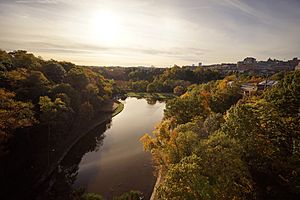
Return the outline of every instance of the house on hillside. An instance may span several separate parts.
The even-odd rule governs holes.
[[[260,91],[266,89],[264,88],[269,88],[274,86],[279,83],[277,82],[279,81],[269,80],[265,80],[263,81],[259,83],[258,82],[257,89]]]
[[[286,61],[282,61],[274,59],[270,59],[270,58],[266,61],[258,61],[254,58],[250,57],[246,57],[243,61],[239,61],[237,64],[237,69],[239,73],[242,73],[255,74],[268,76],[282,71],[286,72],[289,71],[293,71],[298,64],[300,60],[297,58],[295,58],[291,60]]]
[[[244,95],[250,95],[254,94],[257,90],[257,86],[256,83],[246,83],[241,86],[241,90],[242,90]]]

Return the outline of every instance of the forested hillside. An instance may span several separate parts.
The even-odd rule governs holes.
[[[62,157],[77,139],[90,128],[94,126],[99,122],[110,119],[113,110],[112,105],[112,99],[115,88],[112,80],[108,80],[98,73],[87,67],[81,67],[69,62],[60,62],[53,60],[44,60],[24,51],[16,51],[10,52],[0,51],[0,163],[1,161],[0,173],[1,179],[0,184],[2,188],[0,194],[0,198],[7,198],[16,199],[15,195],[20,195],[32,192],[36,184],[46,178],[49,173],[58,165]]]
[[[100,111],[104,101],[112,98],[112,84],[102,76],[86,67],[80,67],[68,62],[60,62],[53,60],[46,61],[31,54],[24,51],[16,51],[8,53],[4,51],[0,51],[0,80],[1,116],[0,129],[1,155],[6,152],[5,145],[10,139],[16,135],[16,129],[38,125],[46,124],[50,126],[67,126],[66,121],[77,117],[81,117],[87,119],[91,119],[93,115]]]
[[[170,68],[140,67],[130,67],[126,68],[122,67],[109,67],[93,68],[100,73],[106,78],[115,80],[116,85],[122,90],[126,92],[131,92],[129,91],[137,92],[160,93],[173,93],[177,95],[184,93],[186,91],[187,87],[193,84],[205,83],[209,81],[221,79],[223,76],[219,71],[215,70],[205,69],[202,66],[190,68],[188,67],[180,67],[176,65]]]
[[[274,199],[300,199],[300,80],[300,70],[274,77],[281,77],[279,84],[272,88],[267,88],[262,92],[243,97],[240,91],[238,78],[229,84],[229,80],[215,81],[191,87],[185,94],[167,103],[164,120],[157,127],[152,138],[148,133],[141,138],[145,149],[151,152],[154,160],[163,177],[157,192],[158,199],[189,199]]]

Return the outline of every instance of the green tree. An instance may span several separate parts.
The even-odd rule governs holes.
[[[296,71],[290,73],[286,75],[282,81],[280,81],[279,85],[274,87],[273,89],[265,93],[265,99],[275,105],[280,111],[283,114],[294,116],[299,114],[300,96],[300,70],[296,70]]]
[[[55,98],[56,95],[62,93],[66,94],[69,98],[70,96],[70,104],[73,110],[77,111],[79,108],[82,97],[80,94],[80,92],[74,89],[71,85],[66,83],[61,83],[63,84],[58,84],[52,87],[50,91],[51,97],[54,98]]]
[[[67,72],[71,69],[76,67],[76,65],[70,62],[63,61],[58,63],[65,69],[66,73]]]
[[[93,193],[85,193],[81,196],[80,200],[104,200],[104,199],[101,195]]]
[[[52,60],[47,62],[42,66],[43,73],[47,76],[47,78],[50,80],[56,83],[61,83],[63,80],[66,74],[66,70],[57,62]]]
[[[31,53],[27,53],[27,51],[21,50],[17,50],[19,51],[14,51],[9,53],[12,57],[13,64],[13,68],[23,68],[35,70],[39,70],[41,68],[41,64],[42,60],[38,58],[37,58],[32,54]]]
[[[49,166],[50,162],[50,145],[51,131],[51,127],[55,126],[60,120],[59,120],[62,113],[67,111],[67,108],[65,102],[63,102],[60,98],[56,98],[53,102],[48,96],[41,96],[39,101],[40,113],[41,113],[40,116],[41,122],[46,125],[47,125],[48,129],[48,149],[47,163]]]
[[[185,93],[186,89],[182,86],[176,86],[173,91],[174,94],[178,96],[179,96]]]
[[[221,128],[222,125],[225,121],[222,114],[218,113],[212,113],[205,119],[204,124],[204,126],[208,133],[213,133]]]
[[[151,84],[148,84],[147,88],[147,92],[150,93],[154,93],[156,88],[155,89],[155,84],[153,83],[149,83]]]
[[[89,82],[89,80],[86,74],[85,74],[83,69],[78,67],[76,67],[69,70],[66,76],[66,82],[68,83],[74,88],[78,90],[86,89],[85,88],[86,86]]]
[[[133,91],[140,92],[146,92],[147,88],[147,87],[149,83],[148,81],[145,81],[141,80],[143,81],[138,81],[132,82],[132,87]]]
[[[189,200],[208,199],[252,199],[253,183],[246,165],[241,158],[241,149],[238,143],[222,133],[217,133],[200,142],[194,154],[183,158],[180,162],[170,165],[164,180],[158,189],[158,195],[159,199],[185,199]]]
[[[10,92],[0,88],[0,148],[0,154],[2,154],[4,150],[4,143],[6,143],[8,139],[12,137],[15,132],[15,130],[20,128],[29,127],[36,123],[37,121],[34,116],[33,106],[31,103],[27,102],[16,101],[14,98],[15,97],[15,93]]]
[[[289,199],[294,199],[297,194],[297,185],[299,185],[299,167],[297,163],[300,161],[299,147],[300,141],[299,133],[300,127],[299,122],[299,118],[292,118],[288,115],[284,116],[282,112],[275,106],[263,100],[253,103],[241,104],[230,109],[226,117],[226,121],[222,128],[225,133],[239,141],[244,150],[244,159],[247,163],[256,182],[260,189],[260,193],[270,198],[276,199],[285,197]]]
[[[20,99],[25,100],[29,99],[32,100],[33,103],[37,103],[39,101],[39,97],[47,94],[50,85],[48,80],[41,71],[30,71],[26,79],[20,87],[18,88],[17,93],[17,97]]]
[[[193,118],[198,117],[202,117],[204,120],[208,115],[210,111],[206,105],[204,97],[203,99],[200,95],[188,94],[187,94],[180,97],[181,98],[176,98],[169,101],[167,103],[165,111],[165,117],[168,118],[173,118],[178,122],[176,123],[181,124],[189,122],[193,120]]]
[[[0,71],[2,71],[11,70],[13,66],[12,58],[11,55],[10,55],[4,51],[0,50]]]

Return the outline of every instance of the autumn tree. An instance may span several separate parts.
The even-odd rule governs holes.
[[[241,149],[238,143],[222,133],[216,133],[207,139],[200,141],[194,154],[183,158],[180,162],[170,165],[164,181],[160,186],[158,190],[159,199],[187,199],[192,200],[205,199],[252,199],[253,182],[246,165],[241,158]]]
[[[37,122],[37,121],[34,116],[33,105],[29,102],[16,101],[14,98],[15,97],[15,93],[10,92],[0,88],[0,147],[1,145],[0,151],[2,155],[3,152],[4,144],[8,139],[14,135],[16,129],[33,126],[33,124]]]
[[[186,123],[192,121],[194,117],[201,117],[204,119],[207,117],[210,111],[209,110],[205,103],[204,99],[199,95],[193,94],[188,94],[182,96],[178,98],[173,99],[167,102],[165,113],[165,117],[168,118],[173,118],[178,122],[176,123],[181,124]]]
[[[268,196],[268,198],[281,198],[285,197],[293,200],[297,195],[296,189],[300,179],[298,174],[299,168],[297,163],[300,159],[299,148],[300,141],[299,132],[300,128],[299,123],[299,119],[285,115],[274,105],[262,100],[254,103],[241,104],[234,107],[229,111],[222,129],[227,135],[239,141],[244,150],[243,158],[251,170],[251,173],[260,190],[261,195]]]
[[[174,94],[178,96],[182,95],[183,93],[184,95],[185,89],[183,86],[176,86],[173,91]]]

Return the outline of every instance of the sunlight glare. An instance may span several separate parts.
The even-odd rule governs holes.
[[[92,37],[93,35],[93,39],[100,42],[109,43],[115,42],[120,39],[120,25],[119,21],[117,17],[114,13],[106,11],[102,12],[95,13],[91,18],[90,26],[91,32]]]

